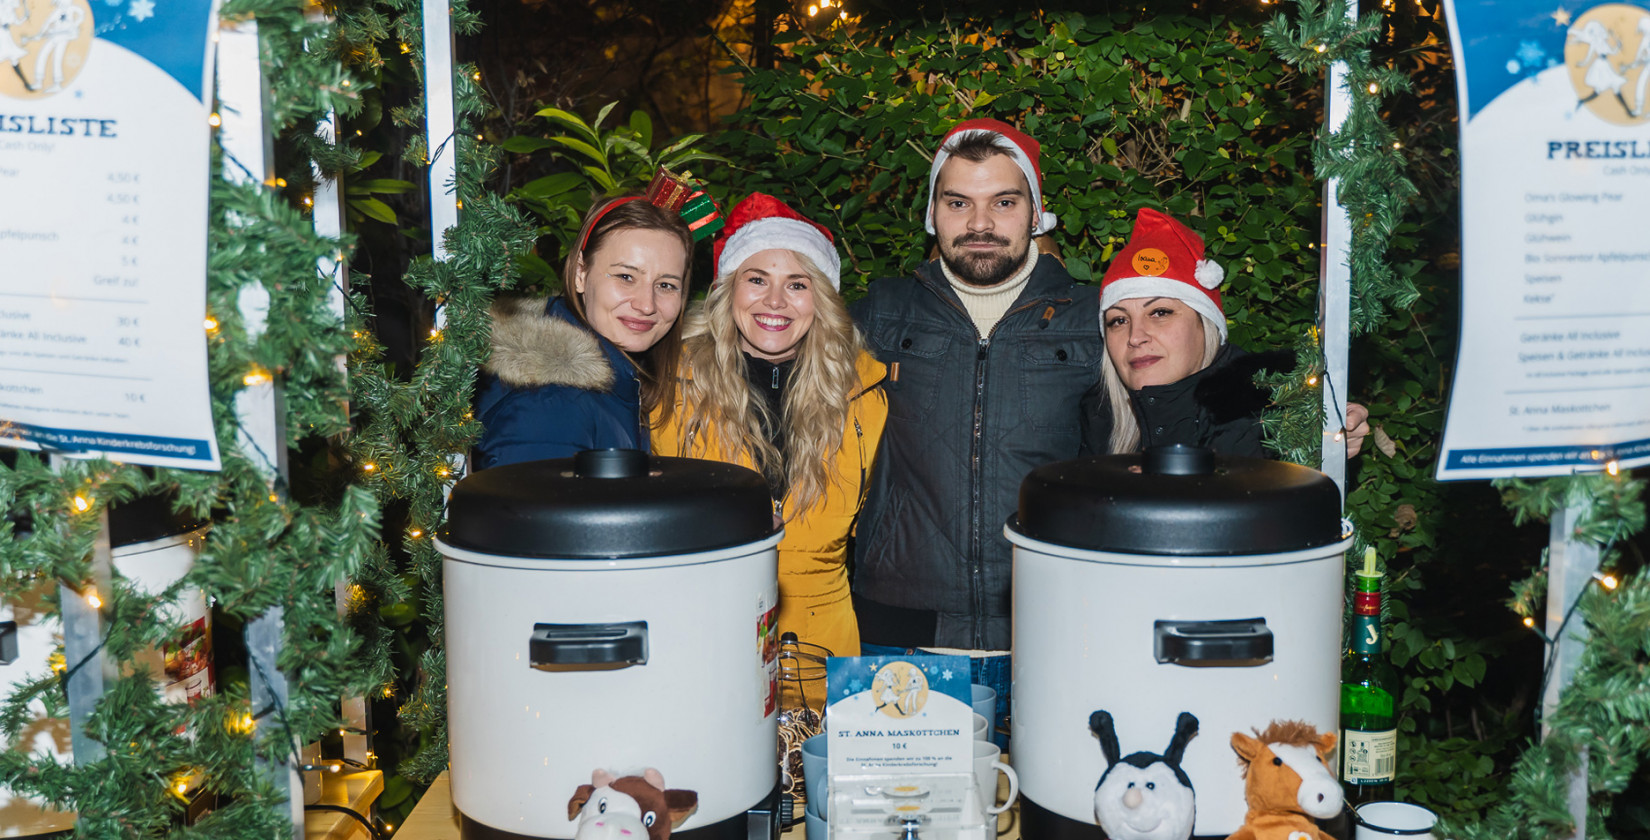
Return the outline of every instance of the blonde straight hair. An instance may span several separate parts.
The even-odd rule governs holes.
[[[811,281],[815,312],[813,324],[800,343],[783,402],[781,418],[770,418],[767,406],[748,381],[731,305],[735,268],[717,280],[703,301],[688,313],[682,352],[690,374],[679,384],[683,391],[683,452],[703,434],[718,442],[720,450],[709,455],[731,463],[747,452],[769,479],[784,477],[792,512],[801,516],[825,496],[832,478],[828,463],[841,446],[851,398],[860,384],[856,363],[864,343],[848,314],[844,300],[826,277],[804,254],[792,252]],[[763,433],[763,422],[783,422],[785,452],[778,452]]]
[[[1102,359],[1103,379],[1112,416],[1112,430],[1109,445],[1109,454],[1122,454],[1135,452],[1140,448],[1142,436],[1139,420],[1135,414],[1129,389],[1124,385],[1108,351]],[[1223,346],[1219,326],[1202,313],[1198,313],[1203,327],[1204,351],[1199,371],[1206,369],[1214,360]],[[1104,317],[1102,313],[1102,340],[1104,327]]]

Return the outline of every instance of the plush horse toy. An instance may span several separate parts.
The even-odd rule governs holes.
[[[1330,819],[1340,814],[1344,803],[1340,786],[1326,765],[1326,756],[1335,747],[1335,733],[1320,733],[1311,725],[1298,721],[1272,721],[1264,731],[1256,730],[1254,738],[1240,732],[1232,734],[1231,743],[1243,766],[1248,811],[1244,823],[1228,840],[1334,840],[1331,836],[1321,831],[1311,818]]]
[[[695,791],[665,789],[662,773],[649,767],[639,776],[616,777],[608,771],[599,769],[593,772],[591,784],[580,785],[568,804],[568,820],[579,819],[574,840],[668,840],[672,830],[688,818],[697,809],[697,795]]]
[[[1198,731],[1198,718],[1184,711],[1178,717],[1175,732],[1165,752],[1161,755],[1142,751],[1122,756],[1112,717],[1108,712],[1101,710],[1091,714],[1089,728],[1098,738],[1108,765],[1095,789],[1094,802],[1096,819],[1109,840],[1186,840],[1191,836],[1195,820],[1195,794],[1190,780],[1180,765],[1186,746]]]

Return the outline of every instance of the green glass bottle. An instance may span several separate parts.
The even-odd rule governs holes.
[[[1354,620],[1351,645],[1343,658],[1340,711],[1341,780],[1348,804],[1393,799],[1396,764],[1396,737],[1398,678],[1382,651],[1381,602],[1381,576],[1376,570],[1374,548],[1366,549],[1363,568],[1355,576]]]

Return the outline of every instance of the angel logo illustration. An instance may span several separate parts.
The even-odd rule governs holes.
[[[879,670],[873,681],[872,694],[876,704],[876,711],[895,718],[907,718],[919,712],[926,705],[928,689],[927,680],[921,669],[907,662],[892,662]]]
[[[21,60],[29,54],[20,43],[16,28],[27,22],[27,15],[21,0],[0,0],[0,62],[4,62],[10,66],[11,70],[25,86],[32,89],[20,67]]]
[[[1632,113],[1634,117],[1643,118],[1645,114],[1647,88],[1650,88],[1650,11],[1639,18],[1637,25],[1639,43],[1633,62],[1628,65],[1628,70],[1637,69],[1636,98]]]
[[[1625,125],[1643,123],[1645,116],[1645,93],[1650,81],[1650,12],[1634,6],[1613,3],[1598,6],[1581,15],[1567,33],[1565,58],[1577,96],[1576,109],[1584,107],[1607,122]],[[1627,90],[1633,90],[1636,102],[1629,103]],[[1629,52],[1630,39],[1636,40]]]
[[[6,66],[0,69],[0,96],[19,98],[40,98],[60,92],[83,70],[93,36],[93,17],[86,0],[0,0],[0,62]]]
[[[34,88],[40,89],[46,77],[44,73],[49,59],[52,72],[52,84],[44,89],[50,93],[61,90],[64,79],[64,56],[69,44],[79,37],[87,18],[85,10],[75,6],[73,0],[53,0],[51,11],[35,38],[45,42],[35,57]]]

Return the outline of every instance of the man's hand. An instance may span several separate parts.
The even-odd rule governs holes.
[[[1349,459],[1358,455],[1361,451],[1363,440],[1371,431],[1368,421],[1369,414],[1367,408],[1360,404],[1348,402],[1345,419],[1346,447],[1346,454]]]

